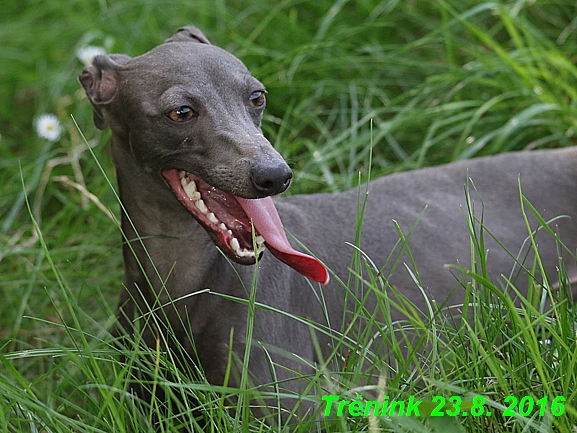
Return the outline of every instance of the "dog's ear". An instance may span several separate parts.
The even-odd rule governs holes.
[[[89,99],[93,107],[94,115],[94,122],[97,128],[105,130],[108,126],[105,121],[102,112],[101,107],[111,103],[114,99],[117,93],[117,87],[118,81],[117,72],[119,67],[132,59],[128,56],[115,54],[117,55],[100,55],[95,57],[92,65],[84,70],[79,77],[80,82],[84,88]]]
[[[165,40],[165,43],[172,42],[193,42],[207,44],[211,44],[204,34],[197,28],[192,26],[189,26],[178,29],[174,35],[169,38]]]

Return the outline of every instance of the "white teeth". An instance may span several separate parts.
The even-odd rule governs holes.
[[[255,241],[256,245],[256,249],[255,250],[256,254],[259,254],[263,252],[265,248],[264,246],[265,240],[262,236],[258,235],[260,236],[256,236]]]
[[[194,203],[201,213],[205,214],[207,218],[211,223],[218,224],[219,229],[227,233],[232,237],[233,233],[223,222],[220,222],[216,215],[212,212],[210,212],[197,188],[196,183],[187,176],[185,171],[179,171],[178,174],[182,186],[186,194]],[[234,251],[237,256],[253,258],[255,257],[255,251],[240,248],[240,244],[238,239],[233,236],[229,242],[230,248]],[[265,239],[259,235],[255,237],[256,249],[256,253],[259,254],[264,250]]]
[[[200,194],[197,191],[196,187],[196,183],[193,181],[191,181],[185,185],[183,185],[185,192],[189,198],[194,199],[195,196]],[[184,179],[180,182],[185,182],[185,179],[188,179],[186,178],[182,178]]]
[[[251,257],[251,258],[255,257],[255,255],[253,251],[249,251],[249,250],[244,249],[242,250],[235,250],[235,254],[236,253],[241,257]]]
[[[197,190],[196,183],[192,180],[187,177],[181,178],[181,183],[183,187],[185,192],[190,200],[194,201],[195,206],[203,213],[206,214],[208,211],[208,209],[204,202],[201,198],[201,194]],[[209,215],[209,220],[215,223],[218,222],[215,215],[211,212],[212,218]],[[179,174],[185,172],[179,172]]]
[[[195,206],[204,214],[208,213],[208,209],[202,199],[200,199],[195,201]]]
[[[231,248],[236,252],[240,252],[240,245],[238,239],[233,237],[230,241],[229,243]]]
[[[245,248],[241,249],[239,241],[236,237],[232,237],[229,242],[230,247],[238,257],[247,258],[255,258],[256,254],[261,254],[264,250],[264,245],[265,240],[262,236],[258,236],[255,238],[256,246],[256,250],[254,251]],[[232,234],[232,231],[228,230],[229,233]]]
[[[238,239],[233,237],[230,241],[229,244],[237,256],[242,257],[249,257],[254,258],[255,256],[254,252],[246,249],[240,249],[240,245]]]

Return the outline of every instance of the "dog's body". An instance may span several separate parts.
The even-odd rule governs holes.
[[[211,45],[201,33],[188,27],[145,55],[132,59],[126,56],[99,56],[80,78],[95,109],[95,123],[101,128],[112,128],[112,147],[123,208],[122,228],[129,242],[124,246],[127,290],[121,300],[120,321],[128,328],[132,319],[156,307],[160,322],[168,321],[186,351],[200,362],[210,383],[223,383],[233,329],[233,351],[242,359],[248,307],[218,294],[247,299],[255,274],[254,257],[245,252],[235,258],[235,247],[226,248],[230,240],[205,221],[202,226],[194,218],[178,181],[196,181],[203,196],[225,192],[249,199],[260,199],[283,191],[291,180],[289,167],[260,132],[264,88],[235,57]],[[403,264],[413,268],[404,252],[388,281],[419,308],[424,309],[424,299],[414,279],[418,276],[426,293],[440,304],[463,303],[462,275],[445,264],[470,265],[471,257],[465,187],[468,175],[475,184],[468,189],[477,214],[487,228],[523,264],[531,269],[533,256],[526,257],[528,231],[521,211],[518,177],[525,195],[546,220],[565,215],[550,225],[572,252],[577,246],[577,148],[507,154],[389,176],[370,183],[359,247],[379,268],[386,277],[396,257],[390,254],[400,238],[392,220],[396,221],[406,235],[417,225],[408,243],[419,273],[412,275]],[[335,273],[327,286],[312,283],[278,258],[307,273],[299,255],[265,252],[258,262],[256,302],[338,329],[343,325],[344,289],[338,280],[348,281],[359,212],[365,198],[364,187],[340,194],[321,194],[274,199],[284,227]],[[259,384],[272,381],[269,360],[259,344],[266,345],[273,360],[294,370],[307,372],[305,361],[315,362],[318,358],[309,326],[285,315],[257,308],[250,368]],[[485,233],[486,264],[494,281],[515,275],[515,259]],[[559,262],[558,245],[543,229],[535,236],[548,276],[555,281]],[[577,277],[575,260],[565,253],[565,261],[570,277]],[[157,335],[166,331],[157,327],[156,331],[145,330],[147,344],[154,345]],[[317,333],[319,347],[329,353],[331,343],[326,335]],[[241,249],[251,250],[252,237],[245,234]],[[277,380],[292,376],[284,369],[276,368]],[[232,259],[232,263],[215,247],[215,243]],[[312,264],[319,281],[327,281]],[[274,242],[263,235],[271,252]],[[527,211],[533,230],[536,219]]]

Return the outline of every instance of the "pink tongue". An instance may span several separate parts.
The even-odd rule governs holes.
[[[267,197],[262,199],[244,199],[239,197],[235,197],[246,214],[252,220],[255,227],[259,234],[264,237],[267,247],[275,257],[305,276],[310,279],[327,285],[329,281],[329,274],[325,267],[316,259],[306,254],[297,251],[292,248],[288,241],[279,216],[271,198]]]

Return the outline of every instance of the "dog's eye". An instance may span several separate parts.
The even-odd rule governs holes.
[[[256,91],[251,94],[251,95],[249,99],[249,102],[251,106],[256,107],[260,107],[264,105],[265,101],[265,92],[261,91]]]
[[[175,109],[168,113],[168,117],[172,120],[176,122],[185,122],[191,119],[195,116],[195,111],[190,107],[186,106],[182,106],[177,109]]]

